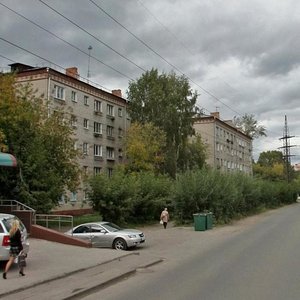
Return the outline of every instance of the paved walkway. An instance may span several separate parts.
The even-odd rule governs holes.
[[[211,247],[221,242],[223,238],[227,238],[231,235],[239,234],[245,230],[259,219],[274,212],[271,211],[261,215],[248,218],[240,221],[234,224],[215,228],[203,232],[195,231],[193,227],[177,227],[169,226],[165,231],[160,224],[139,228],[144,231],[147,242],[134,250],[124,251],[119,251],[111,249],[86,248],[62,244],[36,239],[30,239],[30,250],[25,271],[26,276],[20,277],[18,273],[18,269],[16,265],[11,268],[7,274],[7,280],[0,278],[0,298],[7,298],[9,294],[18,290],[23,290],[56,280],[78,272],[83,272],[96,266],[107,265],[103,269],[103,283],[105,280],[105,272],[109,270],[109,262],[123,261],[127,260],[127,265],[131,262],[135,269],[146,265],[150,265],[168,259],[169,261],[178,259],[176,248],[184,248],[186,256],[192,255],[200,251],[206,251]],[[124,270],[118,269],[118,276],[133,271],[128,265]]]

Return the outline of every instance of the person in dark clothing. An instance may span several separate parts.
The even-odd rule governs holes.
[[[8,271],[15,259],[23,249],[21,233],[20,229],[20,225],[18,220],[14,220],[11,227],[9,234],[10,234],[10,257],[5,267],[5,270],[3,274],[3,279],[6,279],[6,276]],[[24,272],[23,271],[23,266],[19,266],[19,273],[21,276],[25,276]]]

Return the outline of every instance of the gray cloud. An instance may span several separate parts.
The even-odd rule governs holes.
[[[300,20],[300,4],[294,0],[279,1],[275,0],[260,1],[232,0],[227,1],[219,0],[176,0],[160,1],[128,0],[124,1],[110,0],[103,1],[94,0],[98,5],[161,56],[154,53],[88,0],[42,0],[77,24],[82,30],[54,12],[37,0],[1,0],[2,3],[87,53],[90,44],[93,48],[91,53],[96,59],[91,58],[91,70],[92,80],[109,89],[121,88],[125,96],[129,78],[137,79],[146,70],[157,67],[160,72],[169,72],[173,69],[179,75],[183,73],[189,78],[193,89],[197,89],[200,94],[198,104],[210,111],[219,110],[223,119],[230,119],[238,113],[253,113],[260,123],[268,127],[269,137],[255,142],[254,155],[258,155],[259,151],[277,149],[280,145],[278,138],[282,133],[284,115],[288,115],[289,125],[295,136],[299,128],[298,92],[300,69],[300,46],[298,29]],[[20,46],[23,50],[0,39],[0,69],[6,69],[11,60],[33,65],[50,65],[43,58],[62,67],[77,66],[82,77],[87,77],[88,56],[20,17],[0,5],[0,37]],[[34,53],[42,58],[38,58],[26,51]],[[216,97],[208,95],[204,89]],[[111,67],[101,64],[99,60]]]

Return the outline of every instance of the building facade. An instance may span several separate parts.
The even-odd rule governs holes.
[[[207,146],[208,157],[206,163],[213,168],[219,169],[224,172],[230,172],[239,171],[252,176],[252,139],[236,128],[231,121],[224,121],[220,120],[219,112],[215,112],[208,116],[197,118],[194,123],[195,133],[201,135],[202,140]]]
[[[64,118],[67,118],[74,129],[74,138],[75,142],[74,147],[79,150],[81,154],[78,162],[82,170],[82,179],[77,191],[73,193],[68,192],[60,199],[60,210],[71,210],[89,208],[87,196],[87,187],[84,183],[83,177],[101,173],[105,173],[111,175],[115,166],[123,161],[123,142],[127,129],[130,125],[130,120],[127,114],[127,101],[122,97],[121,90],[114,90],[110,93],[93,86],[87,82],[81,81],[76,67],[66,69],[66,74],[62,73],[50,68],[37,68],[17,63],[11,65],[11,71],[16,72],[16,78],[17,82],[23,84],[30,83],[37,92],[37,96],[43,97],[48,104],[48,113],[63,112]]]

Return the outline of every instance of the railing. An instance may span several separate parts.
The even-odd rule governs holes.
[[[34,224],[43,226],[47,228],[53,229],[61,232],[73,228],[73,216],[69,215],[61,215],[41,214],[35,214],[34,223]]]
[[[35,210],[28,206],[16,200],[0,200],[0,206],[13,207],[14,207],[14,210],[28,210],[34,212],[35,212]]]

